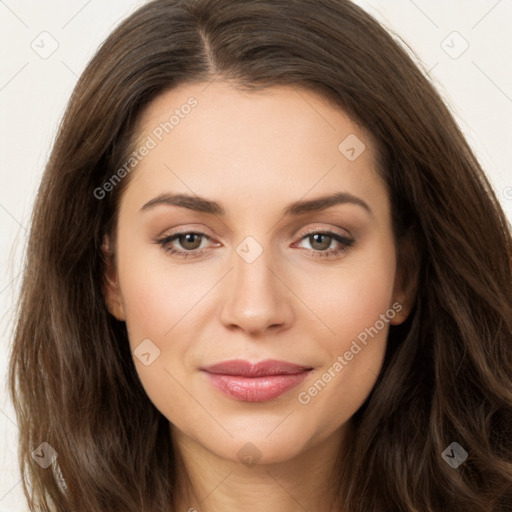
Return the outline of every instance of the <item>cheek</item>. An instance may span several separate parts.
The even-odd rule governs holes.
[[[393,244],[389,239],[382,239],[371,248],[362,253],[356,264],[350,266],[350,272],[340,272],[340,279],[335,281],[336,284],[324,282],[325,293],[316,297],[316,307],[323,312],[322,318],[333,332],[328,336],[317,337],[317,343],[326,356],[324,364],[318,369],[314,378],[298,391],[297,401],[308,413],[325,419],[321,427],[327,431],[347,421],[362,405],[374,386],[381,368],[385,353],[390,320],[394,318],[395,312],[392,307],[394,282],[396,269],[396,256]]]
[[[180,428],[186,428],[181,423],[183,416],[180,411],[187,410],[187,421],[204,421],[199,408],[190,407],[190,398],[183,384],[187,382],[187,368],[183,365],[189,346],[187,332],[191,315],[200,315],[201,307],[200,299],[208,290],[206,284],[197,286],[184,276],[177,267],[172,269],[150,261],[150,259],[132,252],[124,265],[119,261],[119,272],[122,288],[129,341],[137,374],[148,397],[155,407],[172,422]]]
[[[147,250],[146,254],[134,252],[127,257],[125,264],[120,261],[119,266],[119,271],[125,310],[127,327],[130,334],[130,342],[132,346],[141,338],[153,337],[164,342],[168,339],[186,323],[190,321],[189,315],[198,315],[201,309],[201,299],[214,284],[214,276],[199,276],[183,269],[176,265],[169,265],[162,257],[159,261]]]
[[[304,294],[307,289],[315,291],[309,295],[308,303],[329,328],[332,336],[322,336],[331,354],[340,350],[348,343],[366,329],[374,325],[381,315],[386,313],[393,301],[393,293],[396,271],[396,256],[393,241],[383,235],[356,254],[348,256],[339,268],[327,273],[310,276],[301,286]]]

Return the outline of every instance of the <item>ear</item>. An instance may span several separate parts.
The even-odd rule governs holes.
[[[105,235],[103,239],[102,248],[102,257],[104,264],[104,271],[102,287],[103,294],[107,309],[118,321],[125,321],[126,319],[124,307],[116,269],[115,264],[114,255],[111,250],[111,244],[108,235]]]
[[[415,302],[418,288],[419,274],[421,263],[421,254],[414,239],[414,232],[411,228],[405,237],[403,237],[399,245],[399,252],[397,264],[397,271],[394,285],[393,296],[393,301],[397,314],[390,322],[393,325],[399,325],[406,321],[411,312]]]

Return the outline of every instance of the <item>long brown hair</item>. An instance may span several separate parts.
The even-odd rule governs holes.
[[[483,512],[512,510],[512,239],[509,225],[486,176],[443,101],[423,73],[391,35],[365,11],[346,0],[155,0],[140,8],[109,35],[79,79],[62,122],[39,189],[33,213],[10,366],[10,387],[21,431],[19,450],[24,489],[31,510],[152,512],[172,509],[179,473],[166,418],[151,403],[137,378],[124,325],[108,313],[102,292],[105,263],[100,246],[105,232],[114,236],[119,199],[130,178],[129,174],[101,200],[94,194],[131,155],[140,112],[158,95],[180,84],[207,82],[220,77],[250,91],[283,84],[319,93],[367,129],[375,139],[380,172],[389,187],[400,266],[405,280],[417,279],[414,309],[404,325],[391,327],[384,366],[372,393],[353,417],[353,437],[334,477],[340,509],[352,512],[469,510]],[[45,441],[59,454],[52,466],[44,470],[30,454]],[[451,468],[443,454],[454,442],[469,454],[457,469]]]

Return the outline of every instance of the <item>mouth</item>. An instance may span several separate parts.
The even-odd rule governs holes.
[[[313,368],[283,361],[267,360],[253,364],[243,360],[230,360],[199,369],[205,374],[209,381],[216,389],[232,399],[249,402],[261,402],[275,399],[283,394],[299,385],[311,372]]]

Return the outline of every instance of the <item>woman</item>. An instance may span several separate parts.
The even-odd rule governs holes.
[[[110,35],[82,75],[69,104],[36,200],[10,369],[11,391],[20,424],[20,461],[30,510],[117,511],[198,510],[435,511],[446,510],[503,511],[512,509],[512,240],[509,226],[484,173],[445,105],[422,73],[382,27],[362,9],[345,0],[277,1],[156,0],[140,8]]]

